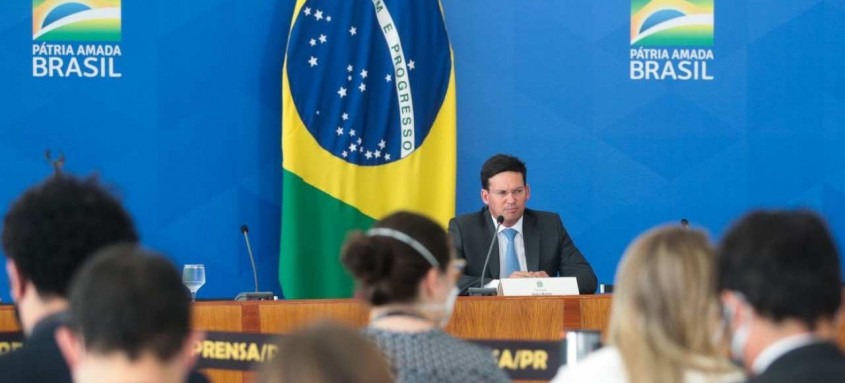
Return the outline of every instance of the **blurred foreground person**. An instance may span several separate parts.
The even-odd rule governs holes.
[[[57,329],[56,339],[70,369],[75,383],[151,382],[161,383],[183,383],[196,359],[192,352],[194,344],[202,339],[200,334],[191,331],[191,297],[181,281],[181,275],[169,260],[130,245],[108,247],[83,267],[75,278],[69,293],[70,303],[68,326]]]
[[[653,229],[639,236],[627,249],[618,268],[608,333],[608,345],[590,355],[574,366],[561,368],[553,382],[626,382],[673,383],[738,382],[744,380],[741,372],[727,359],[717,297],[713,288],[713,252],[705,234],[701,231],[674,226]]]
[[[260,373],[258,383],[295,383],[299,382],[320,383],[392,383],[393,381],[388,364],[379,350],[356,329],[330,324],[320,324],[280,338],[278,345],[278,352],[273,360],[265,364]]]

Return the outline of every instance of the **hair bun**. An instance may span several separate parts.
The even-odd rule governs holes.
[[[361,233],[355,233],[350,236],[342,253],[341,259],[344,265],[349,269],[353,276],[365,284],[371,286],[377,283],[388,276],[393,266],[394,260],[389,246],[385,245],[380,238],[369,237]]]

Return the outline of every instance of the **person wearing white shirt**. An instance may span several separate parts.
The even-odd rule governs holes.
[[[743,381],[744,375],[724,355],[726,345],[719,318],[718,301],[713,284],[713,251],[703,231],[675,226],[666,226],[653,229],[641,235],[628,247],[618,267],[606,347],[599,349],[573,365],[561,367],[553,382],[564,383],[592,382],[613,383],[639,382],[660,383],[726,383]]]

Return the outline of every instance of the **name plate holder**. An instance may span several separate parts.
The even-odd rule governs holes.
[[[546,278],[509,278],[501,279],[498,288],[498,296],[550,296],[579,295],[579,291],[576,277],[550,277]]]

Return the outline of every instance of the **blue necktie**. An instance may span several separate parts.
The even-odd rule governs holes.
[[[505,264],[504,273],[501,274],[500,278],[507,278],[514,272],[521,270],[516,251],[515,238],[517,231],[512,228],[508,228],[502,231],[506,236],[508,240],[505,256]]]

